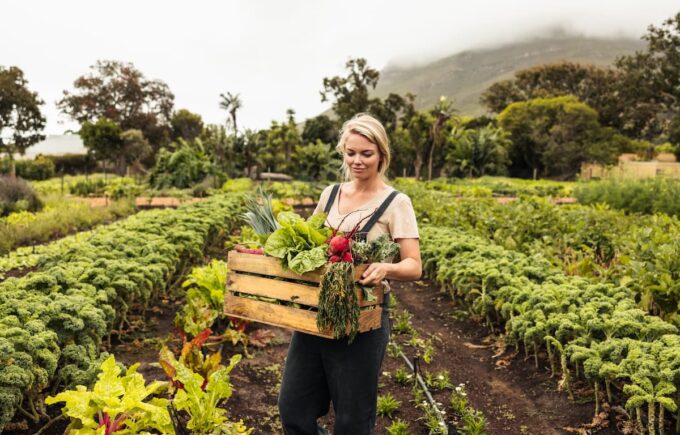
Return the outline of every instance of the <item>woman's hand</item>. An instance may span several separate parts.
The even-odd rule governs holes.
[[[371,263],[362,275],[362,279],[358,281],[361,285],[374,286],[382,282],[393,269],[394,265],[390,263]]]

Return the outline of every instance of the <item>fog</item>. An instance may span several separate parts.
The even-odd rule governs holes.
[[[48,119],[46,134],[59,134],[79,127],[57,111],[55,103],[78,76],[86,74],[98,58],[131,62],[147,77],[166,81],[175,95],[175,107],[188,109],[202,115],[206,123],[223,123],[227,114],[218,107],[220,92],[239,93],[243,101],[238,125],[249,128],[266,128],[272,120],[284,120],[286,108],[295,109],[298,121],[317,114],[330,107],[319,96],[323,78],[343,73],[344,63],[351,57],[366,57],[373,68],[419,64],[464,50],[494,46],[541,35],[572,34],[596,37],[640,37],[650,24],[658,25],[679,11],[678,2],[665,0],[642,2],[629,0],[571,1],[491,1],[461,2],[422,0],[417,2],[371,1],[239,1],[219,2],[137,1],[121,0],[117,2],[59,1],[3,1],[0,10],[0,66],[19,66],[25,72],[31,89],[37,91],[45,103],[43,110]]]

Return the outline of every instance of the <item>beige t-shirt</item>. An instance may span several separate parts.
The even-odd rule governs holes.
[[[419,238],[419,234],[414,210],[410,199],[405,193],[399,193],[392,201],[388,207],[369,232],[366,240],[370,241],[384,233],[389,235],[393,240],[404,238]],[[328,214],[327,224],[344,232],[350,231],[362,219],[376,210],[395,188],[390,187],[359,207],[355,213],[340,214],[338,204],[338,197],[342,202],[341,192],[339,191]],[[324,188],[314,213],[322,213],[329,199],[333,185]],[[360,231],[371,218],[368,218],[360,224]],[[339,229],[338,227],[345,216],[347,216]]]

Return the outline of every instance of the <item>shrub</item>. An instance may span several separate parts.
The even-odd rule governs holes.
[[[42,208],[42,203],[33,189],[26,181],[20,178],[15,178],[0,176],[0,216],[4,216],[10,213],[20,211],[36,211]]]
[[[54,176],[55,172],[55,166],[52,160],[51,160],[41,155],[34,160],[16,160],[15,165],[16,175],[24,179],[31,180],[45,180]],[[11,162],[6,158],[0,161],[0,173],[6,175],[10,173]]]
[[[188,144],[180,139],[179,146],[176,151],[172,152],[164,148],[159,151],[156,157],[156,164],[152,169],[149,176],[149,182],[154,188],[161,189],[170,187],[183,188],[188,188],[201,181],[207,176],[211,174],[214,170],[209,158],[202,148],[199,144]]]
[[[677,199],[680,195],[680,181],[659,177],[645,180],[605,180],[585,183],[577,187],[574,193],[579,202],[584,204],[605,203],[614,208],[629,212],[651,214],[660,212],[680,217],[680,203]]]
[[[97,169],[97,163],[92,156],[85,154],[65,154],[58,156],[45,156],[45,158],[51,160],[55,166],[55,173],[62,174],[68,174],[72,175],[88,173],[94,173]]]

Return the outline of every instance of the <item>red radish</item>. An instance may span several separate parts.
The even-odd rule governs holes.
[[[350,251],[348,251],[344,253],[342,260],[345,262],[352,262],[353,260],[353,258]]]
[[[332,254],[339,254],[348,250],[349,248],[349,239],[343,236],[337,235],[330,240],[329,244]]]
[[[263,248],[251,249],[246,247],[242,245],[235,245],[234,249],[238,252],[240,253],[244,253],[256,255],[264,255],[264,250]]]
[[[330,258],[330,262],[332,263],[336,263],[340,261],[341,260],[340,256],[334,255],[333,254]]]

